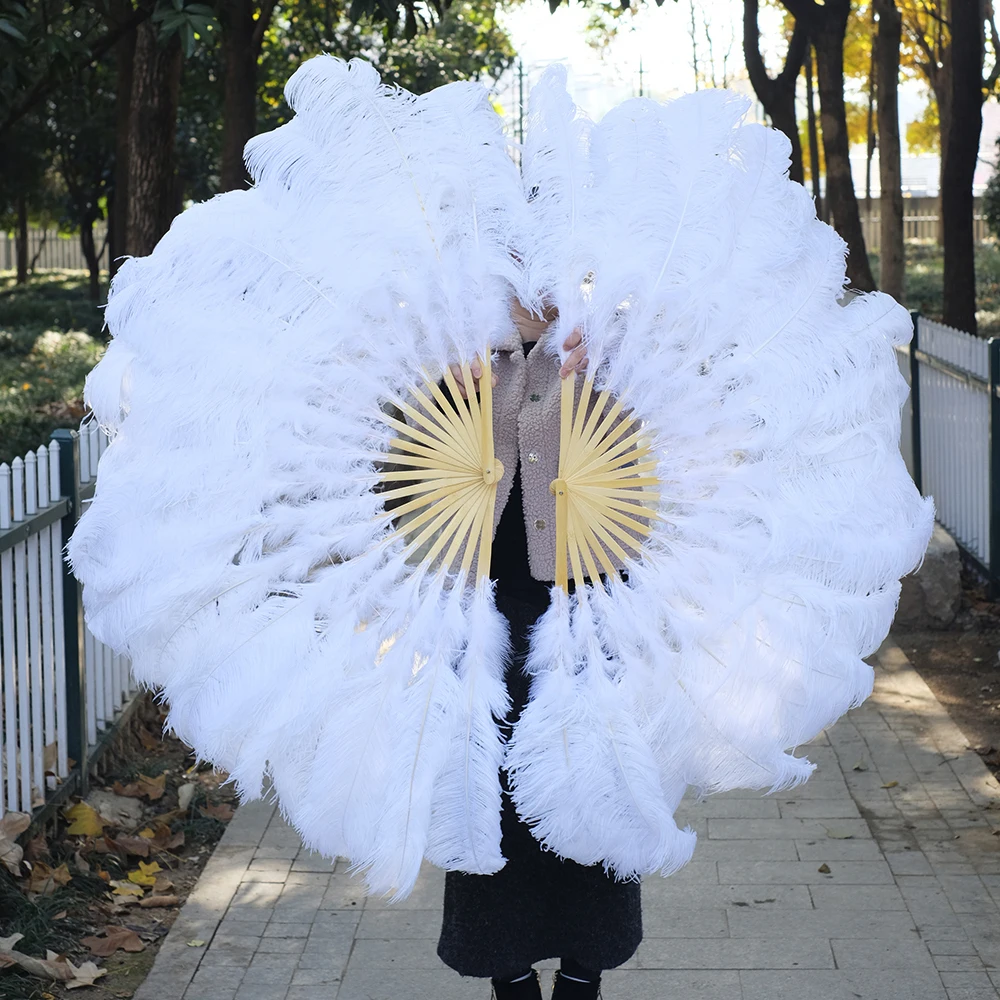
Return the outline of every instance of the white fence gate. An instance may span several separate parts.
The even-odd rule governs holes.
[[[126,659],[95,639],[83,622],[80,588],[63,559],[63,546],[79,517],[82,503],[93,494],[98,461],[109,442],[91,418],[76,431],[55,431],[48,445],[0,467],[0,761],[0,812],[17,811],[39,814],[63,798],[84,779],[87,766],[135,690]]]
[[[914,336],[909,348],[897,349],[900,366],[912,390],[904,410],[901,448],[917,487],[935,499],[938,520],[989,577],[994,591],[1000,583],[1000,339],[985,340],[914,314]]]

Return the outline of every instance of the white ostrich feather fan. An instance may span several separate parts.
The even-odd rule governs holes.
[[[509,297],[514,265],[509,236],[524,196],[497,116],[482,85],[456,82],[419,97],[383,85],[369,63],[321,57],[305,62],[285,87],[295,119],[247,145],[253,189],[225,194],[183,212],[149,257],[127,261],[115,278],[106,315],[114,340],[85,385],[87,400],[113,440],[101,460],[96,495],[69,543],[70,562],[83,583],[87,620],[97,638],[130,656],[137,679],[164,692],[171,727],[203,757],[230,771],[243,798],[258,797],[269,774],[283,811],[313,850],[352,858],[374,892],[408,893],[424,855],[441,866],[485,873],[501,868],[499,769],[504,749],[493,718],[509,708],[503,679],[507,625],[493,605],[488,566],[496,478],[487,376],[482,400],[462,401],[447,362],[468,364],[511,328]],[[391,500],[407,527],[397,530],[385,510]]]
[[[920,562],[932,529],[932,500],[920,498],[899,454],[900,410],[907,391],[892,349],[910,338],[910,316],[890,296],[876,293],[844,298],[845,243],[817,217],[809,193],[788,179],[789,144],[782,132],[744,121],[750,101],[727,90],[702,91],[662,105],[647,99],[628,100],[594,126],[575,109],[564,88],[564,70],[554,67],[534,89],[523,173],[532,211],[521,293],[526,302],[557,305],[562,322],[549,341],[558,346],[573,326],[581,325],[590,365],[578,408],[568,379],[564,386],[555,575],[572,576],[578,584],[570,597],[561,586],[533,634],[531,699],[515,727],[506,755],[515,806],[547,848],[583,863],[601,862],[622,877],[675,870],[692,856],[694,834],[676,828],[671,816],[688,784],[706,793],[739,787],[780,789],[807,779],[814,765],[790,752],[870,695],[874,672],[864,661],[886,636],[897,604],[900,578]],[[617,435],[606,418],[587,418],[587,400],[596,414],[613,402],[629,420]],[[608,562],[614,554],[628,571],[624,581]],[[606,570],[607,585],[583,584]]]
[[[781,788],[807,778],[812,765],[790,752],[869,695],[873,672],[863,661],[889,630],[902,576],[921,560],[934,515],[908,478],[897,447],[905,387],[892,352],[910,333],[907,313],[884,294],[844,298],[844,244],[787,176],[788,142],[779,132],[743,122],[749,103],[727,91],[706,91],[670,102],[628,101],[595,126],[576,110],[556,69],[535,88],[522,179],[482,86],[456,83],[420,97],[382,86],[370,65],[322,57],[304,63],[285,88],[296,118],[247,146],[253,189],[221,195],[182,214],[148,258],[128,260],[115,278],[106,315],[114,340],[86,383],[86,399],[113,438],[100,463],[96,495],[67,546],[94,635],[131,658],[135,675],[170,702],[169,725],[203,757],[230,771],[243,798],[257,797],[270,777],[283,811],[313,850],[350,858],[374,891],[406,896],[424,857],[447,869],[487,874],[501,869],[499,767],[507,765],[516,807],[546,848],[624,877],[675,870],[691,857],[694,835],[672,819],[684,789]],[[552,603],[531,636],[532,697],[505,748],[495,723],[510,707],[502,677],[509,647],[488,576],[496,481],[505,473],[493,455],[489,346],[509,332],[512,288],[529,307],[558,306],[560,319],[546,350],[580,325],[590,356],[585,384],[563,381]],[[462,401],[448,363],[485,365],[482,394]]]

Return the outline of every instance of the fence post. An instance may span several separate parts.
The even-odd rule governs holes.
[[[81,587],[63,557],[63,607],[67,712],[67,744],[69,756],[74,759],[79,770],[81,794],[86,795],[89,781],[87,753],[85,633]],[[64,546],[72,534],[80,515],[80,446],[78,430],[60,428],[50,435],[59,442],[60,475],[62,491],[69,499],[68,511],[62,520],[62,537]]]
[[[920,406],[919,362],[917,355],[919,344],[919,322],[920,314],[918,310],[910,310],[913,330],[909,348],[911,419],[911,430],[913,477],[914,482],[921,494],[923,493]]]
[[[989,458],[989,549],[988,553],[989,565],[989,589],[991,600],[1000,597],[1000,338],[993,337],[988,340],[989,360],[989,398],[990,412],[989,439],[990,443]]]

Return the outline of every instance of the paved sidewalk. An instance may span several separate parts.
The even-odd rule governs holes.
[[[798,789],[764,798],[757,792],[727,794],[683,805],[684,817],[700,834],[694,861],[674,877],[644,880],[644,941],[630,963],[605,975],[604,996],[615,1000],[998,1000],[1000,989],[1000,787],[899,649],[888,643],[881,649],[875,697],[818,739],[807,755],[819,765],[813,779]],[[172,929],[135,1000],[393,1000],[489,1000],[488,982],[458,977],[435,957],[444,874],[427,866],[412,896],[396,906],[364,897],[355,878],[302,850],[297,837],[270,804],[241,806]]]

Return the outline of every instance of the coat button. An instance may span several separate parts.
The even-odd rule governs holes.
[[[537,393],[531,393],[529,397],[530,401],[535,402],[540,401],[541,396]]]
[[[545,520],[541,519],[537,519],[534,523],[536,529],[540,530],[544,530],[546,526]]]
[[[534,452],[529,452],[527,458],[530,463],[536,463],[539,461],[539,457],[538,453]]]

